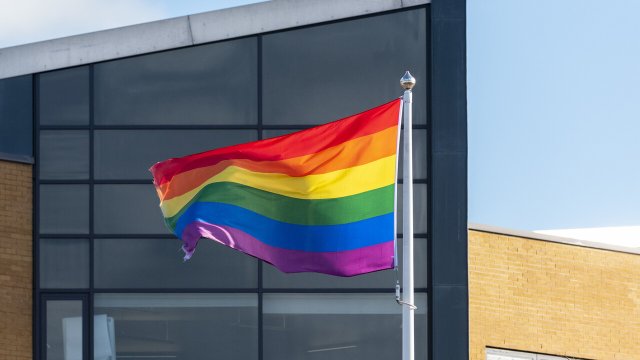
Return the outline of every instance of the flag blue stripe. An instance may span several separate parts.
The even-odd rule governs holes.
[[[271,219],[244,208],[229,204],[213,202],[198,202],[191,205],[180,217],[176,225],[175,234],[180,238],[186,226],[195,221],[201,221],[213,224],[232,227],[243,231],[268,245],[284,249],[314,252],[328,252],[352,250],[386,242],[394,239],[394,212],[350,223],[334,225],[302,225],[286,223]]]

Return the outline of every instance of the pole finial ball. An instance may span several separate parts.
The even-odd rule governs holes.
[[[406,90],[410,90],[415,86],[416,82],[415,78],[413,77],[409,71],[406,71],[402,78],[400,79],[400,83],[402,87]]]

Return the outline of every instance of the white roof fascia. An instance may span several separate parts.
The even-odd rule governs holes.
[[[234,38],[363,15],[371,14],[429,3],[431,0],[274,0],[265,2],[197,14],[56,39],[0,49],[0,79],[5,78],[86,64],[158,51]]]
[[[613,251],[640,255],[640,248],[636,248],[620,246],[597,242],[581,240],[550,235],[542,234],[534,232],[528,231],[509,229],[496,226],[472,223],[468,223],[468,229],[478,231],[518,237],[536,240],[551,242],[597,249]]]

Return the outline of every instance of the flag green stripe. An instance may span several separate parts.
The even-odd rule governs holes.
[[[339,198],[329,199],[303,199],[288,197],[232,182],[211,183],[202,189],[199,195],[182,208],[175,216],[165,219],[166,224],[173,230],[180,216],[195,202],[219,202],[238,206],[278,221],[294,224],[305,225],[332,225],[349,223],[389,213],[394,211],[394,184],[357,194]]]

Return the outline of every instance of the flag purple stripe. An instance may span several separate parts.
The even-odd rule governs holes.
[[[185,259],[190,258],[194,251],[198,241],[202,237],[210,239],[273,264],[282,271],[287,273],[306,272],[316,272],[340,276],[352,276],[364,273],[393,268],[393,260],[394,248],[393,239],[382,243],[352,250],[333,252],[309,252],[298,250],[292,250],[279,248],[268,245],[242,231],[229,226],[216,225],[200,221],[195,221],[188,225],[184,230],[182,238],[184,242],[183,248],[186,254]]]

